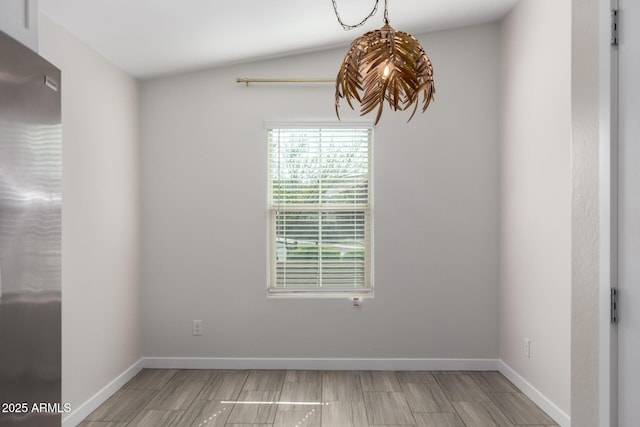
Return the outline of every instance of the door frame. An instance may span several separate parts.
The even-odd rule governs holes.
[[[617,287],[617,250],[618,246],[617,231],[618,202],[617,195],[618,168],[617,107],[617,73],[618,55],[617,48],[611,45],[611,10],[619,8],[617,0],[599,0],[599,92],[600,96],[599,127],[600,170],[599,174],[600,216],[599,311],[599,423],[600,427],[617,427],[618,403],[618,344],[617,327],[610,322],[610,290]]]

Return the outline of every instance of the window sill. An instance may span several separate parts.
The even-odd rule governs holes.
[[[311,290],[271,289],[268,292],[268,297],[277,299],[282,298],[293,298],[300,299],[307,298],[311,299],[326,298],[332,298],[336,299],[345,298],[351,299],[356,298],[374,298],[373,290],[363,290],[359,291],[357,290],[339,291],[327,289],[328,290]]]

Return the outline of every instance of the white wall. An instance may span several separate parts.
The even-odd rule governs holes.
[[[365,300],[361,310],[354,310],[347,299],[268,299],[266,289],[266,196],[267,160],[264,121],[335,121],[333,85],[236,85],[235,77],[334,77],[346,49],[273,60],[152,80],[141,84],[142,294],[142,325],[143,355],[152,357],[373,358],[451,358],[496,359],[499,351],[498,208],[499,85],[498,26],[493,24],[425,35],[420,38],[434,64],[437,91],[435,105],[406,124],[407,114],[386,111],[375,131],[375,298]],[[204,319],[204,336],[191,337],[191,319]],[[342,105],[343,121],[358,116]]]
[[[564,414],[570,414],[571,350],[572,219],[571,106],[571,0],[522,0],[503,21],[501,27],[502,82],[501,145],[501,208],[500,271],[501,281],[500,326],[501,360],[554,403]],[[523,344],[525,336],[531,339],[531,358],[524,357]]]
[[[62,401],[71,403],[73,411],[140,358],[139,310],[139,272],[138,141],[137,82],[102,58],[44,15],[40,18],[40,54],[62,70],[63,173],[62,268]]]

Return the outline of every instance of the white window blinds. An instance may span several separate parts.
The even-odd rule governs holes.
[[[371,128],[278,128],[268,128],[269,160],[270,260],[270,291],[290,293],[303,292],[370,293],[372,289],[371,261],[372,257],[371,238],[372,219],[371,210]]]

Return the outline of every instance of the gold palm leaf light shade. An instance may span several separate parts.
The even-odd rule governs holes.
[[[416,114],[421,93],[422,95],[422,109],[424,113],[434,99],[435,91],[432,65],[424,50],[416,38],[409,34],[396,30],[390,26],[387,17],[387,4],[385,0],[385,22],[382,28],[368,32],[353,41],[344,59],[337,76],[335,102],[336,113],[339,119],[340,98],[344,98],[350,107],[354,110],[353,99],[361,104],[360,111],[361,115],[365,115],[377,109],[375,124],[379,121],[386,101],[393,110],[406,110],[413,105],[413,111],[408,121]],[[339,21],[345,29],[356,28],[343,24],[337,12],[334,0],[334,8]],[[356,26],[362,25],[366,19]]]

